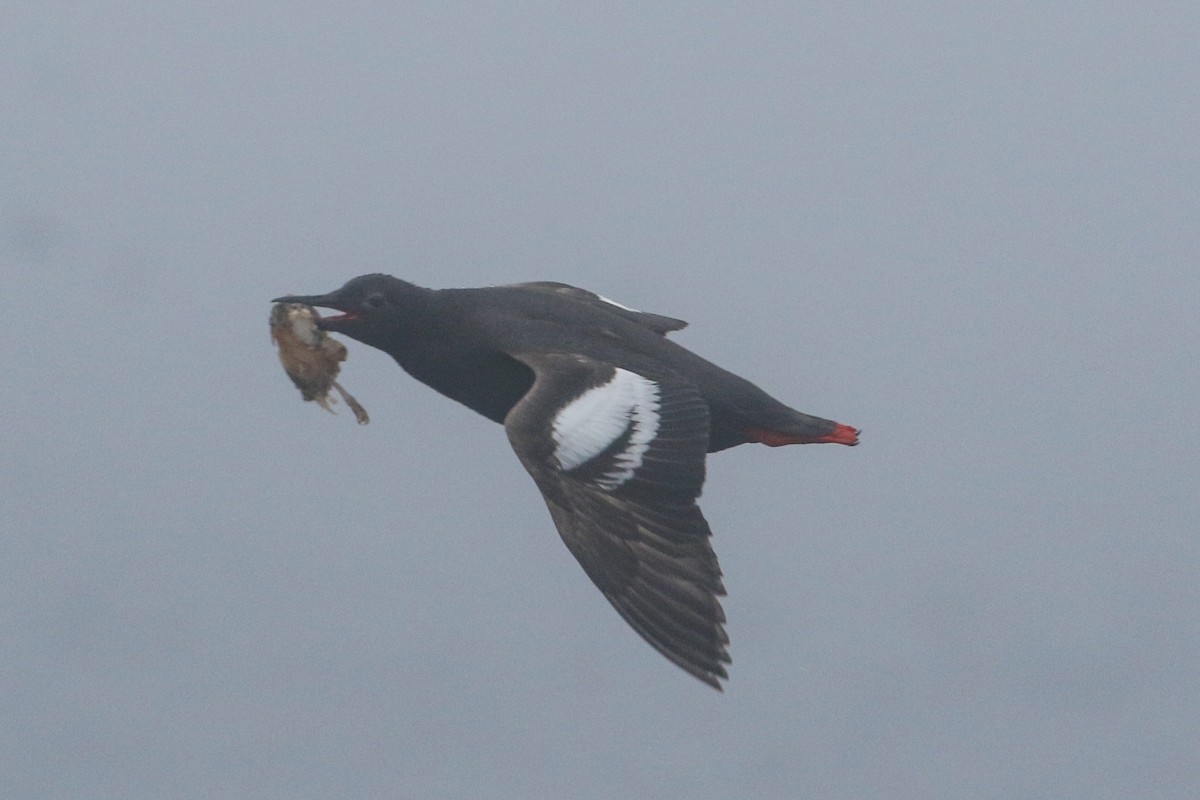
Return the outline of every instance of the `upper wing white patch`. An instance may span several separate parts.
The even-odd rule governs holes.
[[[600,300],[616,307],[630,312],[639,313],[637,309],[634,309],[624,305],[602,295],[596,294],[595,296]]]
[[[552,421],[552,436],[555,443],[554,455],[563,471],[579,467],[599,455],[632,427],[625,449],[615,456],[612,468],[603,473],[596,481],[602,488],[612,490],[629,480],[642,462],[642,457],[657,433],[659,424],[660,391],[657,383],[630,371],[618,368],[607,383],[588,390],[561,409]]]

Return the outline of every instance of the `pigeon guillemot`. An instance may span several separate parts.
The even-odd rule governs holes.
[[[541,282],[473,289],[428,290],[385,274],[357,276],[335,292],[318,296],[285,296],[272,301],[335,309],[343,314],[317,319],[322,330],[341,333],[390,354],[411,376],[505,427],[511,445],[541,491],[563,541],[610,603],[647,642],[687,672],[719,690],[730,660],[719,597],[725,593],[708,525],[696,503],[705,479],[705,454],[753,441],[773,446],[808,443],[858,444],[858,429],[793,410],[746,380],[708,362],[665,337],[687,325],[681,320],[630,309],[589,291],[559,283]]]

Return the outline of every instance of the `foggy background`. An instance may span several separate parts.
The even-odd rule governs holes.
[[[1199,214],[1200,9],[1193,3],[558,4],[554,3],[8,2],[0,26],[0,268],[8,329],[0,338],[0,795],[9,798],[1192,798],[1200,796]],[[330,291],[357,274],[381,270],[434,288],[557,279],[693,324],[675,339],[805,411],[864,428],[862,447],[743,447],[711,457],[703,504],[726,576],[733,663],[726,693],[717,694],[671,665],[628,629],[570,557],[500,428],[411,380],[383,354],[352,342],[342,381],[372,414],[369,427],[303,402],[280,369],[266,331],[270,297]]]

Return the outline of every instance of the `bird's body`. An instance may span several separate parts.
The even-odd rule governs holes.
[[[413,377],[505,427],[513,448],[541,490],[564,542],[616,609],[654,647],[693,675],[718,688],[728,659],[718,596],[724,593],[708,527],[695,502],[704,481],[704,454],[748,442],[776,445],[811,442],[857,443],[857,430],[791,409],[754,385],[668,340],[664,334],[684,327],[682,320],[631,310],[581,289],[551,282],[473,289],[429,290],[381,274],[357,277],[332,294],[278,300],[343,310],[343,316],[322,318],[317,325],[386,351]]]

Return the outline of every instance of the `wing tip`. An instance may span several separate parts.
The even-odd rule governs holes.
[[[720,693],[724,693],[724,686],[721,681],[728,681],[728,673],[726,669],[719,665],[714,669],[694,669],[679,665],[687,672],[705,684],[711,687]],[[727,653],[722,653],[725,663],[730,663]]]

